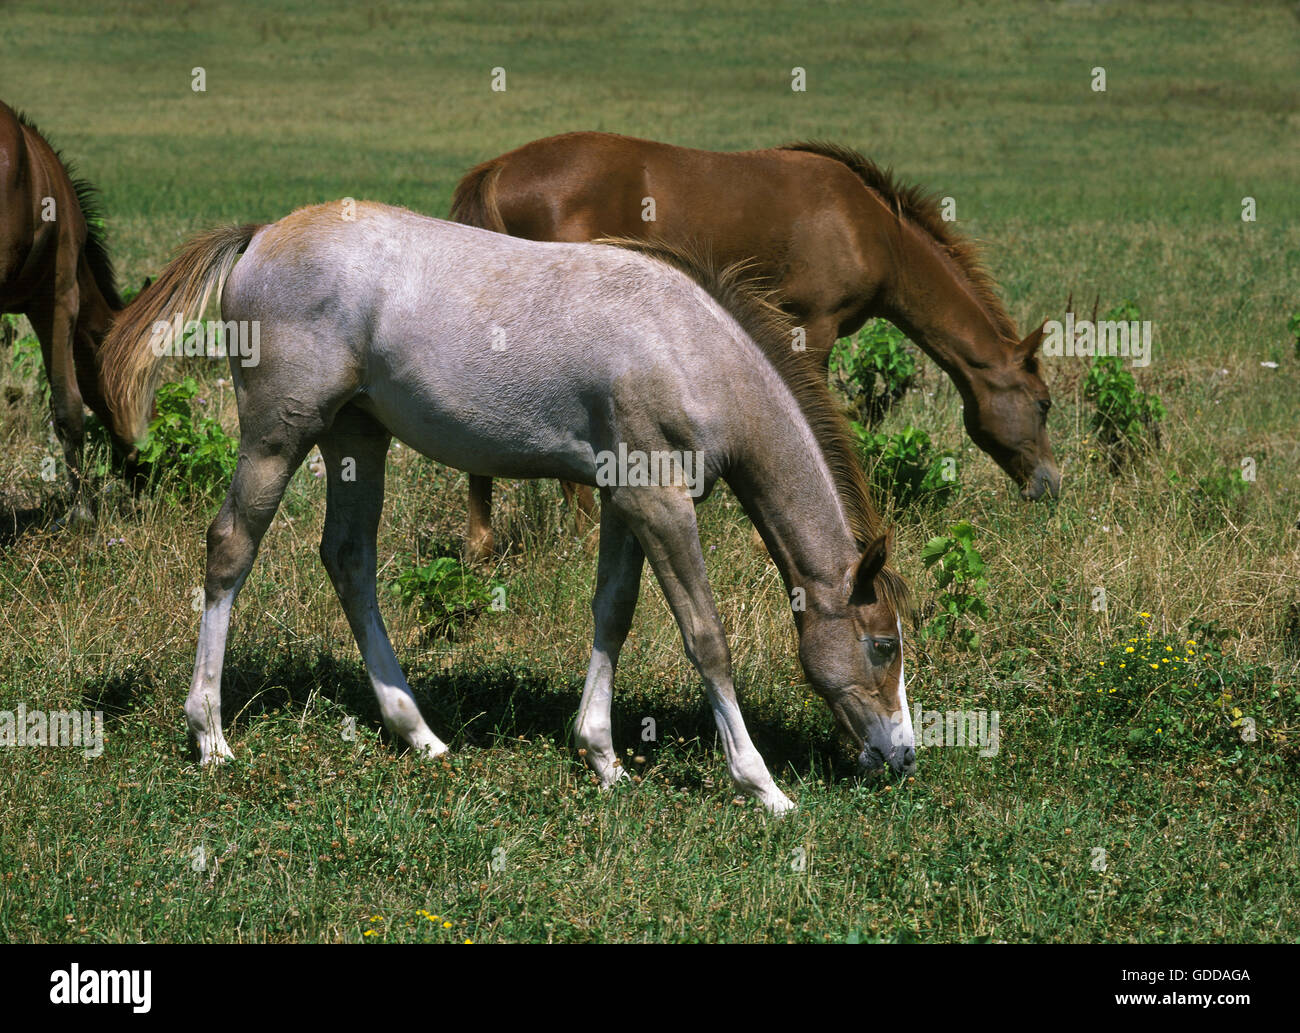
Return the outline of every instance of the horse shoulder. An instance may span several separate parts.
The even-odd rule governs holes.
[[[822,155],[796,151],[769,151],[782,166],[774,173],[787,183],[786,195],[790,198],[786,218],[780,222],[788,234],[779,257],[773,255],[773,279],[783,298],[783,307],[823,336],[830,334],[832,340],[843,321],[855,321],[864,304],[875,295],[889,259],[879,251],[873,209],[879,203],[854,172],[844,164]]]

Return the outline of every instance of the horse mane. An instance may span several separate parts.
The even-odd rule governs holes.
[[[900,182],[890,168],[883,168],[856,150],[829,141],[803,141],[784,145],[777,149],[816,154],[839,162],[854,172],[867,188],[879,195],[896,218],[907,220],[933,239],[966,277],[976,298],[987,312],[1000,335],[1006,339],[1019,342],[1019,334],[996,291],[996,284],[984,265],[976,241],[958,234],[942,219],[938,197],[916,184],[910,185]]]
[[[887,532],[874,504],[846,421],[816,363],[810,362],[791,348],[794,321],[772,301],[775,291],[751,273],[755,262],[746,259],[719,269],[706,252],[697,247],[675,245],[659,239],[603,238],[592,241],[640,253],[665,264],[688,276],[724,308],[757,346],[791,392],[815,438],[837,488],[855,542],[860,552]],[[907,584],[891,566],[885,566],[877,577],[877,591],[900,617],[910,612],[910,594]]]
[[[83,259],[87,262],[95,282],[110,308],[119,310],[125,307],[117,286],[115,272],[107,246],[101,193],[89,180],[77,175],[75,164],[64,156],[28,115],[23,112],[16,112],[19,123],[43,139],[51,148],[72,186],[87,227],[87,237],[83,250]]]

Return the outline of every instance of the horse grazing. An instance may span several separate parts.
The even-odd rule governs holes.
[[[84,402],[104,422],[119,449],[127,444],[116,434],[99,376],[98,352],[112,320],[123,307],[100,225],[97,194],[86,180],[74,178],[67,165],[30,120],[0,102],[0,312],[23,314],[29,319],[39,340],[49,384],[54,428],[63,448],[75,519],[89,519],[91,515],[82,497],[82,456],[84,441]]]
[[[224,504],[209,529],[204,609],[186,714],[204,765],[231,756],[220,723],[220,681],[231,608],[291,476],[315,443],[326,461],[327,505],[320,555],[353,630],[387,726],[417,750],[435,757],[448,749],[422,719],[387,637],[376,599],[376,532],[382,508],[385,459],[393,436],[438,462],[482,476],[561,479],[600,488],[602,499],[593,650],[575,728],[577,742],[605,785],[624,777],[611,738],[613,674],[637,601],[643,562],[647,557],[677,620],[688,656],[703,677],[734,783],[776,813],[792,808],[750,740],[734,691],[728,644],[712,598],[694,508],[724,477],[762,535],[791,593],[805,675],[856,744],[863,769],[912,771],[916,760],[904,689],[900,611],[906,606],[906,586],[888,564],[888,546],[845,428],[825,384],[804,364],[792,361],[781,315],[728,270],[718,274],[680,251],[630,243],[623,247],[528,242],[370,202],[350,211],[337,204],[304,208],[271,225],[220,229],[196,238],[116,323],[105,348],[115,397],[126,401],[122,422],[141,431],[172,325],[202,311],[212,291],[220,291],[222,320],[260,322],[260,362],[231,365],[241,433],[238,464]]]
[[[528,239],[577,242],[606,237],[628,237],[702,246],[722,264],[752,259],[757,273],[776,289],[781,305],[806,333],[806,360],[824,375],[835,339],[855,333],[869,317],[884,317],[900,328],[938,363],[960,391],[968,435],[1033,499],[1058,493],[1060,480],[1045,427],[1050,396],[1036,365],[1042,326],[1021,340],[971,242],[958,236],[941,216],[939,205],[915,186],[905,186],[858,152],[830,143],[798,143],[772,149],[733,153],[703,151],[605,133],[575,132],[538,140],[475,167],[457,184],[451,210],[452,220]],[[478,559],[491,554],[491,481],[471,478],[467,551]],[[578,500],[583,511],[591,510],[590,496]]]

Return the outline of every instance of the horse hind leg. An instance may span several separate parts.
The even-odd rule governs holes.
[[[485,564],[491,561],[494,549],[494,540],[491,523],[492,493],[492,478],[470,474],[468,480],[468,509],[466,535],[464,548],[466,561],[476,564]]]
[[[391,434],[372,418],[351,405],[340,412],[330,430],[318,441],[327,474],[327,511],[319,554],[336,591],[361,652],[387,728],[407,742],[418,753],[434,758],[449,749],[426,725],[395,656],[378,608],[376,589],[376,537],[383,504],[385,465]]]
[[[573,517],[577,536],[585,540],[588,551],[593,550],[595,543],[592,533],[599,525],[599,518],[597,514],[593,490],[588,486],[565,481],[560,481],[566,505]]]
[[[197,742],[201,766],[219,763],[232,756],[223,734],[220,689],[226,641],[233,604],[253,564],[262,539],[279,506],[288,482],[310,449],[315,433],[308,427],[287,439],[282,435],[243,434],[237,465],[224,504],[209,528],[207,538],[207,560],[204,591],[205,601],[200,627],[193,678],[185,706],[189,727]]]

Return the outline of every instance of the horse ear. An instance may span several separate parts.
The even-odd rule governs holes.
[[[1019,344],[1016,349],[1018,356],[1022,359],[1027,359],[1034,355],[1040,347],[1045,330],[1046,319],[1040,326],[1025,337]]]
[[[874,588],[874,581],[887,562],[890,544],[888,533],[870,543],[849,571],[847,579],[850,587],[849,600],[851,604],[860,603],[873,596]]]

